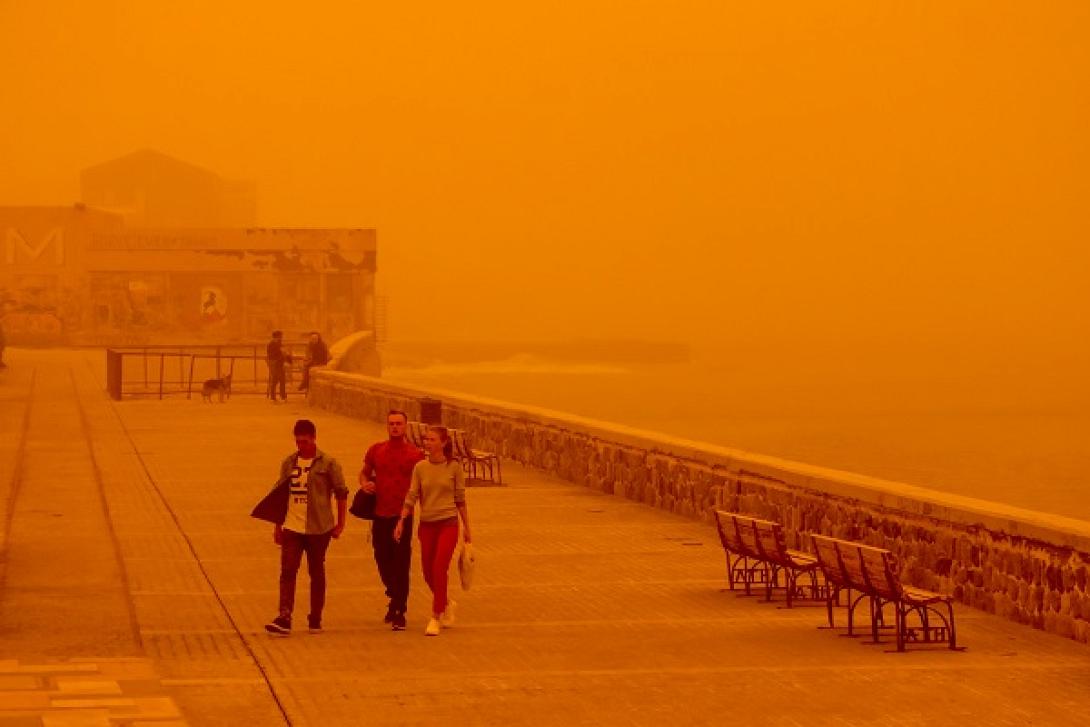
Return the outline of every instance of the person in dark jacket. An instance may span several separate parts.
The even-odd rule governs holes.
[[[328,348],[318,332],[312,332],[308,341],[303,376],[299,391],[305,391],[309,389],[310,369],[315,366],[323,366],[329,362],[330,356]]]
[[[303,419],[296,422],[293,429],[297,451],[282,460],[277,488],[255,509],[255,515],[274,522],[273,540],[281,549],[280,593],[278,615],[264,626],[271,633],[285,635],[291,634],[297,572],[305,552],[310,580],[310,612],[308,616],[308,627],[312,633],[321,632],[326,591],[325,555],[331,540],[340,537],[345,526],[348,492],[341,467],[337,461],[316,447],[316,427],[312,421]],[[337,505],[335,522],[332,505],[334,499]]]

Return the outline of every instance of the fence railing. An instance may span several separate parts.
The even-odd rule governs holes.
[[[154,346],[109,348],[106,352],[106,377],[108,394],[117,401],[125,397],[163,397],[182,395],[192,399],[195,390],[199,396],[203,383],[207,380],[231,376],[231,392],[240,394],[267,393],[269,373],[263,344],[218,346],[197,344],[189,346]],[[302,356],[291,356],[291,362],[286,368],[287,385],[291,386],[302,365]]]

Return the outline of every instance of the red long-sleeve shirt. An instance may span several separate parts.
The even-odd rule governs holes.
[[[400,515],[403,503],[408,492],[414,466],[425,457],[420,449],[404,439],[379,442],[371,446],[366,452],[363,469],[365,478],[376,482],[376,501],[375,514],[379,517],[395,517]]]

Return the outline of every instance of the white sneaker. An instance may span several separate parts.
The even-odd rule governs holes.
[[[440,622],[434,618],[431,618],[428,623],[425,629],[425,635],[432,636],[439,635],[440,631]]]
[[[440,622],[443,627],[450,627],[455,621],[455,612],[457,604],[454,600],[449,600],[445,610],[440,616]]]

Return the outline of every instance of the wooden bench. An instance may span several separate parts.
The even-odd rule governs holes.
[[[945,643],[952,649],[965,648],[957,646],[952,597],[901,584],[899,566],[893,553],[889,550],[815,534],[810,534],[819,564],[826,579],[833,587],[827,597],[830,625],[832,625],[832,600],[840,589],[856,590],[860,595],[853,600],[849,590],[848,605],[849,635],[851,631],[854,608],[864,598],[868,598],[870,609],[872,638],[878,643],[878,630],[884,606],[889,605],[894,609],[897,651],[904,651],[907,643]],[[909,625],[910,617],[914,617],[916,623]]]
[[[752,519],[752,525],[756,538],[756,544],[758,551],[771,568],[771,575],[766,585],[766,600],[771,600],[771,590],[778,581],[779,574],[783,574],[786,605],[790,609],[794,598],[825,599],[827,590],[818,581],[819,568],[817,559],[809,554],[787,548],[785,533],[782,524],[764,520]],[[808,582],[806,586],[800,586],[799,576],[805,576]]]
[[[735,520],[735,513],[718,510],[714,510],[718,534],[725,553],[729,589],[733,591],[738,586],[744,587],[746,595],[750,595],[752,583],[763,584],[770,574],[768,568],[755,548],[751,550],[747,544],[748,539],[742,538]]]
[[[787,548],[784,530],[782,524],[716,509],[717,529],[727,557],[728,580],[731,591],[740,583],[749,596],[752,584],[763,584],[766,591],[766,601],[770,601],[773,589],[780,587],[780,576],[782,573],[787,608],[791,606],[795,598],[823,599],[827,593],[824,585],[818,582],[818,562],[814,556]],[[799,575],[806,576],[806,586],[800,586]]]
[[[486,479],[496,484],[502,484],[502,474],[499,455],[493,453],[473,448],[464,430],[456,429],[449,429],[453,444],[454,454],[462,463],[471,479]],[[478,466],[482,475],[478,478]]]

